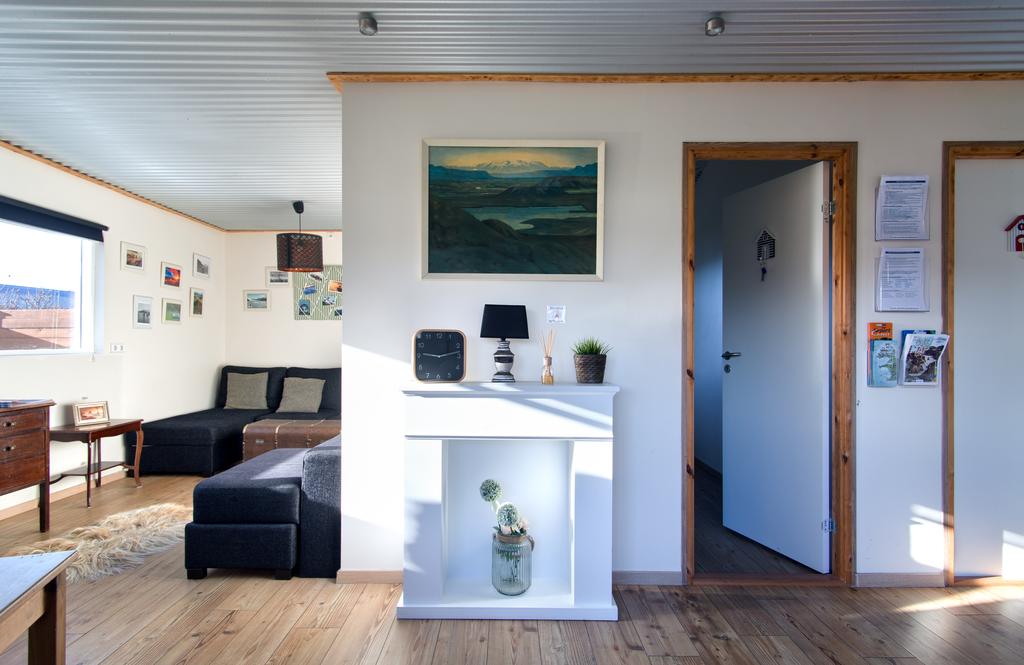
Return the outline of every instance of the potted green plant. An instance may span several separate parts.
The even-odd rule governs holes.
[[[480,486],[480,495],[494,510],[497,521],[492,538],[492,584],[499,593],[510,596],[520,595],[529,589],[532,581],[532,551],[535,545],[534,539],[527,532],[527,521],[513,504],[500,502],[503,490],[499,482],[492,479],[485,479]]]
[[[577,383],[584,384],[599,384],[604,382],[604,376],[608,352],[612,348],[594,337],[589,337],[577,341],[572,348],[574,355]]]

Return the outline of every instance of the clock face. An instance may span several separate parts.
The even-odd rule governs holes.
[[[416,378],[421,381],[442,382],[459,382],[465,378],[465,357],[466,337],[462,332],[455,330],[442,330],[426,329],[416,332],[413,342],[413,359]]]

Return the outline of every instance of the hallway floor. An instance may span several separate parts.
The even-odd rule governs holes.
[[[733,531],[722,525],[723,488],[721,475],[699,461],[695,467],[695,569],[697,573],[736,573],[773,575],[794,573],[805,574],[817,574],[815,571]]]

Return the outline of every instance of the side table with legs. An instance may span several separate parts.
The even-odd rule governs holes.
[[[92,475],[95,475],[95,485],[100,488],[102,472],[110,468],[123,467],[132,469],[136,486],[141,486],[140,465],[143,442],[142,419],[122,419],[100,424],[75,426],[67,425],[51,428],[49,437],[53,441],[78,441],[86,444],[86,465],[61,473],[53,482],[70,476],[84,476],[86,481],[86,506],[91,506]],[[129,432],[137,432],[134,464],[127,461],[102,461],[101,442],[103,438],[123,435]],[[95,442],[95,457],[92,449]]]

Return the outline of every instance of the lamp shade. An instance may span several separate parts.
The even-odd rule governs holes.
[[[294,272],[317,272],[323,270],[323,238],[318,235],[299,232],[295,233],[290,232],[277,234],[277,269],[281,271]]]
[[[507,305],[485,304],[483,313],[480,337],[485,338],[512,339],[529,339],[526,310],[524,305]]]

